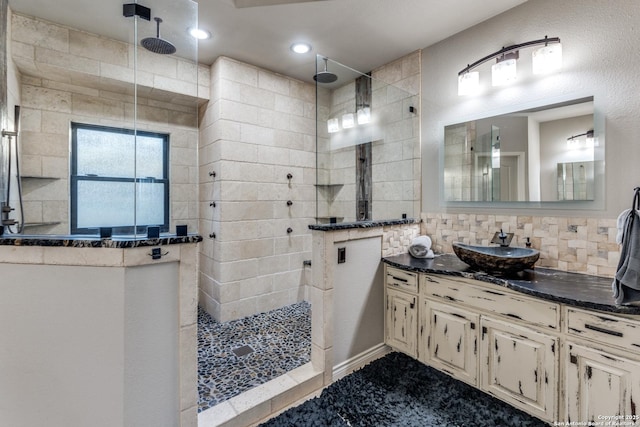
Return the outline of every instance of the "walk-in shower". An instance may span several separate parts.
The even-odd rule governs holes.
[[[318,223],[348,222],[407,218],[415,218],[419,213],[419,141],[418,96],[402,88],[402,80],[390,85],[384,81],[384,77],[402,77],[401,67],[391,71],[382,69],[367,73],[362,73],[319,54],[316,59],[316,168],[316,218]],[[328,67],[336,78],[330,82],[324,77]]]

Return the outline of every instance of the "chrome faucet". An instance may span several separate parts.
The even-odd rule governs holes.
[[[498,244],[504,247],[508,247],[510,244],[514,236],[514,233],[505,233],[501,228],[500,231],[495,233],[492,240],[491,239],[491,243]]]

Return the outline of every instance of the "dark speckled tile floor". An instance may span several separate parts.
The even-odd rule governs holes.
[[[198,368],[199,412],[207,409],[309,362],[311,349],[311,307],[306,301],[272,311],[225,323],[218,323],[202,309],[198,308]]]

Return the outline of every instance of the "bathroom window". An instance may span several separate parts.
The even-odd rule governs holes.
[[[71,184],[70,194],[71,208],[71,234],[97,234],[99,227],[111,227],[114,234],[145,233],[147,226],[159,226],[161,231],[168,231],[169,225],[168,134],[138,131],[101,126],[72,123]]]

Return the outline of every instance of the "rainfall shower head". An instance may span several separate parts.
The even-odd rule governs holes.
[[[336,81],[338,77],[333,73],[332,73],[327,70],[327,66],[328,58],[324,57],[326,58],[323,58],[324,62],[324,71],[319,72],[313,77],[316,82],[321,83],[331,83]]]
[[[141,40],[141,45],[146,49],[154,53],[161,54],[172,54],[176,52],[176,49],[174,45],[168,41],[161,38],[160,35],[160,24],[162,21],[162,19],[158,17],[153,18],[157,24],[157,37],[148,37]]]

